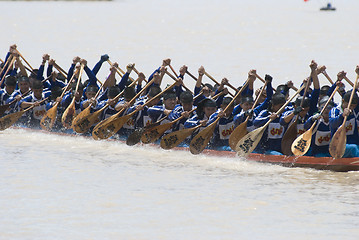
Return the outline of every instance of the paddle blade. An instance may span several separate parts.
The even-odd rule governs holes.
[[[6,105],[1,105],[0,108],[0,116],[2,116],[8,108],[9,108],[10,104],[4,104]]]
[[[7,115],[1,118],[0,119],[0,131],[2,131],[10,127],[23,115],[25,111],[23,110],[21,110],[21,111]]]
[[[190,143],[190,152],[195,155],[201,153],[205,148],[209,142],[212,136],[218,121],[215,121],[212,123],[200,132],[194,137]]]
[[[44,130],[50,131],[52,128],[55,122],[57,116],[57,112],[58,102],[56,102],[54,106],[48,110],[41,120],[40,123],[40,127]]]
[[[141,139],[142,143],[146,144],[155,142],[157,140],[168,130],[172,127],[173,123],[171,122],[149,128],[147,128],[143,133]]]
[[[127,139],[126,142],[127,145],[131,146],[135,145],[141,141],[141,137],[145,129],[143,128],[138,128],[140,129],[135,129],[134,132],[131,133]]]
[[[339,127],[333,136],[329,145],[329,152],[334,159],[342,158],[343,154],[344,155],[346,147],[346,129],[344,125],[341,125],[343,126]]]
[[[241,139],[238,142],[235,148],[235,152],[236,151],[238,156],[243,157],[245,157],[255,149],[259,142],[266,128],[266,126],[263,126],[263,127],[255,129],[254,131],[250,132]]]
[[[296,121],[292,122],[287,129],[284,134],[281,143],[281,149],[283,154],[288,156],[293,155],[291,148],[292,144],[297,137],[297,121],[295,120]],[[295,117],[296,119],[296,116]]]
[[[309,129],[309,130],[305,132],[295,139],[291,147],[291,150],[295,156],[301,156],[305,154],[309,149],[311,144],[312,134],[312,128]]]
[[[133,114],[128,114],[130,115],[126,115],[119,118],[108,120],[110,121],[105,121],[102,125],[97,128],[93,130],[93,135],[96,135],[97,138],[102,139],[106,139],[112,136],[118,132],[127,121],[131,118]]]
[[[173,132],[166,135],[161,139],[161,143],[160,144],[161,148],[165,149],[167,150],[177,146],[193,133],[198,127],[194,127],[194,128],[183,129],[178,131]]]
[[[72,125],[72,122],[76,114],[75,104],[74,99],[68,107],[67,107],[62,116],[62,120],[61,118],[62,123],[65,128],[70,129]]]
[[[99,117],[100,117],[101,114],[102,113],[97,111],[91,114],[91,106],[90,106],[86,108],[86,109],[76,116],[77,117],[73,120],[72,127],[77,133],[84,133],[88,131],[91,127],[92,126],[100,121]]]
[[[231,134],[229,138],[229,145],[233,151],[235,148],[239,140],[241,139],[248,133],[247,128],[247,119],[246,121],[237,126]]]

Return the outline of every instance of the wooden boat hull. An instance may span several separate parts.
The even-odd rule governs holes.
[[[311,168],[319,170],[327,170],[339,172],[359,171],[359,158],[343,158],[335,159],[331,157],[323,157],[301,156],[270,155],[251,153],[246,158],[247,161],[251,161],[275,164],[287,167],[298,167]],[[214,150],[206,149],[201,153],[206,155],[222,157],[239,158],[236,154],[236,152],[230,151],[220,151]],[[43,130],[36,130],[27,128],[19,127],[12,127],[33,131],[37,131],[59,135],[76,136],[73,134],[58,132],[50,132]],[[189,151],[189,148],[181,147],[177,147],[172,150]],[[120,142],[125,143],[125,141],[112,139],[108,139],[107,141],[116,141]],[[159,145],[155,144],[151,144],[152,146],[159,147]],[[87,136],[89,138],[93,137]]]

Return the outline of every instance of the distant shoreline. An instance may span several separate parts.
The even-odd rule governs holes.
[[[85,2],[94,1],[114,1],[112,0],[0,0],[0,2],[6,2],[4,1],[8,2],[13,1],[30,2],[37,2],[52,1],[62,2],[69,1],[81,1]]]

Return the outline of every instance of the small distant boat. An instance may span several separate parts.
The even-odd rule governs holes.
[[[326,7],[323,7],[319,9],[322,11],[334,11],[337,9],[334,7],[332,7],[331,3],[328,3]]]

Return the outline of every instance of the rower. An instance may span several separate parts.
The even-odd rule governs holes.
[[[294,104],[294,109],[286,111],[282,115],[280,119],[280,123],[286,128],[292,124],[292,121],[297,121],[297,136],[298,136],[305,132],[304,128],[304,124],[308,119],[311,116],[318,111],[317,106],[320,90],[320,86],[318,76],[317,67],[317,63],[313,60],[310,65],[311,71],[311,77],[303,81],[303,84],[310,84],[310,78],[313,81],[314,89],[310,94],[306,94],[306,96],[301,96],[297,98]],[[298,118],[293,116],[298,115]]]
[[[275,114],[283,105],[286,101],[286,96],[280,93],[277,93],[273,95],[268,108],[260,112],[258,116],[253,120],[253,125],[257,128],[264,126],[270,119],[274,120],[269,124],[260,141],[260,142],[254,152],[272,155],[283,155],[281,152],[281,143],[284,132],[284,127],[279,123],[280,115]]]
[[[160,87],[155,85],[155,86],[150,87],[150,89],[147,95],[136,102],[134,106],[130,107],[128,111],[127,112],[128,114],[138,109],[140,109],[132,118],[134,119],[135,129],[139,129],[149,125],[153,123],[153,121],[149,115],[148,114],[148,109],[153,106],[158,104],[160,102],[160,98],[157,99],[150,102],[149,105],[143,107],[144,104],[160,93],[161,93],[161,89]]]
[[[341,105],[336,107],[332,108],[330,112],[329,119],[330,129],[333,136],[337,129],[343,122],[345,116],[347,116],[347,120],[345,125],[346,135],[346,148],[343,157],[359,157],[359,145],[358,147],[359,139],[358,129],[359,109],[358,105],[359,99],[357,93],[354,93],[353,99],[350,108],[348,106],[349,101],[352,90],[345,93],[342,99]]]
[[[53,107],[57,103],[61,103],[62,99],[60,96],[61,96],[63,90],[62,89],[60,86],[55,86],[51,88],[51,91],[50,100],[46,105],[46,111],[47,111]],[[61,119],[62,116],[65,110],[66,109],[62,107],[61,104],[58,104],[57,109],[56,119],[53,126],[51,130],[55,131],[59,131],[60,130],[65,131],[65,129],[62,124]]]
[[[239,114],[235,115],[234,119],[235,127],[244,122],[249,115],[249,119],[247,123],[247,131],[249,132],[255,129],[253,125],[253,120],[258,116],[260,112],[268,108],[271,99],[273,94],[273,90],[271,84],[272,80],[271,76],[266,74],[265,77],[265,81],[267,82],[266,91],[266,95],[265,93],[266,98],[262,101],[260,105],[258,105],[252,110],[253,105],[254,101],[252,96],[242,96],[240,106],[242,107],[242,111]]]
[[[331,137],[331,134],[329,124],[329,114],[331,110],[334,106],[334,102],[331,100],[328,104],[322,115],[318,113],[312,116],[305,122],[304,127],[305,130],[308,130],[316,120],[318,120],[317,124],[314,129],[314,133],[312,137],[311,145],[309,151],[305,155],[313,156],[318,157],[330,157],[329,149],[329,145]],[[319,109],[321,112],[329,98],[328,96],[323,96],[319,103]]]
[[[63,98],[61,102],[61,106],[65,109],[69,106],[71,102],[73,97],[75,97],[75,107],[76,115],[80,113],[81,111],[81,104],[83,97],[83,91],[84,87],[82,83],[80,81],[77,92],[75,92],[76,88],[76,82],[74,82],[71,87],[71,91],[68,92]]]
[[[234,107],[234,103],[233,103],[229,106],[225,112],[222,110],[224,109],[229,105],[233,98],[229,97],[225,97],[221,105],[221,108],[216,112],[210,116],[207,126],[209,125],[217,119],[217,117],[221,117],[214,131],[214,135],[212,139],[211,140],[210,147],[216,150],[218,150],[231,151],[228,140],[230,135],[234,129],[234,123],[233,118],[234,116],[233,111]]]
[[[31,87],[32,93],[28,96],[19,101],[19,104],[22,109],[25,109],[31,106],[35,105],[35,107],[28,112],[28,119],[27,123],[24,123],[29,127],[36,128],[40,128],[40,121],[45,113],[46,113],[46,105],[49,101],[45,101],[40,104],[38,102],[50,96],[51,92],[52,91],[43,91],[43,85],[41,81],[39,80],[34,80]]]
[[[175,131],[180,130],[184,128],[184,124],[189,117],[193,116],[193,114],[189,115],[191,114],[187,113],[193,109],[193,95],[188,91],[186,91],[181,93],[180,98],[180,104],[176,105],[175,107],[168,116],[168,121],[173,121],[178,118],[182,116],[185,116],[182,119],[174,124],[171,131]]]
[[[6,101],[6,105],[7,104],[11,102],[15,99],[17,100],[12,104],[9,107],[9,112],[16,112],[20,110],[19,107],[18,103],[21,99],[22,98],[30,94],[30,82],[28,77],[27,76],[23,76],[18,78],[18,84],[19,89],[15,90],[11,95]]]
[[[9,76],[9,75],[5,77],[5,87],[4,89],[0,89],[0,105],[5,105],[6,103],[6,102],[13,92],[15,91],[17,79],[13,76]]]

